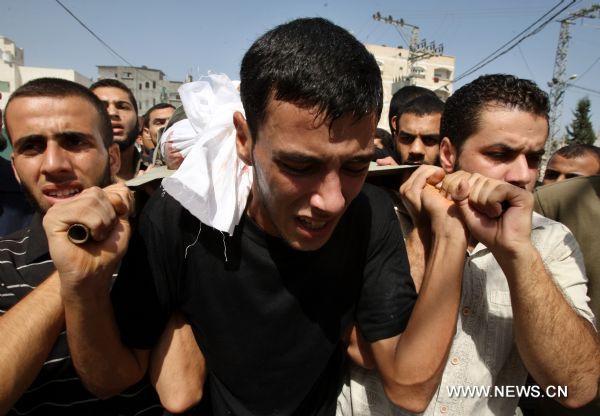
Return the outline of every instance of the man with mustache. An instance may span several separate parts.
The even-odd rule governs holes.
[[[513,389],[524,387],[528,372],[543,387],[537,394],[556,394],[558,388],[567,387],[567,395],[561,394],[553,398],[567,407],[580,407],[597,397],[600,372],[600,343],[593,325],[594,317],[588,305],[586,278],[581,252],[574,237],[564,225],[533,213],[533,192],[548,133],[548,97],[535,83],[508,75],[496,74],[481,77],[457,90],[446,102],[441,121],[440,167],[422,165],[401,187],[402,197],[412,202],[408,206],[426,248],[432,222],[422,215],[417,192],[423,177],[442,176],[441,189],[451,195],[465,230],[470,238],[464,258],[460,312],[454,337],[438,388],[424,415],[444,414],[461,415],[513,415],[520,397]],[[358,368],[352,375],[351,396],[356,409],[378,390],[377,379]],[[395,414],[395,409],[383,400],[378,414]],[[465,389],[486,389],[471,394]]]
[[[137,103],[130,89],[123,83],[115,79],[107,79],[99,80],[90,86],[90,90],[103,102],[110,117],[111,124],[114,141],[118,146],[120,150],[121,166],[117,173],[117,177],[122,180],[128,180],[136,176],[141,167],[141,155],[135,146],[136,139],[140,130]]]
[[[98,394],[117,391],[140,378],[145,364],[144,351],[152,346],[171,312],[180,308],[190,324],[206,358],[211,407],[215,414],[258,415],[334,415],[346,352],[346,334],[354,320],[368,343],[391,400],[408,409],[420,412],[434,394],[454,331],[460,292],[460,270],[467,241],[459,220],[447,213],[449,202],[432,187],[423,192],[423,207],[432,217],[437,263],[430,263],[418,300],[409,274],[403,239],[388,195],[382,190],[364,184],[374,151],[374,133],[382,106],[381,74],[374,57],[349,32],[322,18],[305,18],[285,23],[264,34],[251,46],[242,60],[240,93],[245,113],[233,113],[237,156],[246,167],[252,166],[254,177],[241,220],[230,236],[203,223],[166,192],[156,192],[142,213],[112,294],[121,337],[117,333],[106,290],[109,275],[127,243],[128,223],[116,209],[101,212],[108,220],[99,222],[99,213],[83,211],[78,201],[52,209],[46,222],[53,258],[60,263],[61,280],[69,298],[65,302],[70,345],[78,351],[77,367]],[[97,235],[83,246],[74,246],[65,237],[72,221],[85,222]],[[131,296],[136,296],[146,304],[130,307]]]
[[[79,377],[73,365],[65,331],[65,317],[59,277],[49,253],[42,222],[50,207],[66,203],[76,197],[89,199],[91,210],[108,203],[107,198],[129,201],[128,193],[124,185],[112,185],[120,166],[119,147],[112,139],[111,122],[102,102],[87,88],[69,81],[50,78],[40,78],[23,85],[13,93],[7,104],[5,112],[7,131],[13,147],[11,159],[14,173],[36,210],[30,227],[16,232],[0,240],[0,375],[0,414],[17,415],[121,415],[125,414],[162,415],[164,411],[154,390],[146,378],[122,394],[107,400],[101,400],[89,393]]]

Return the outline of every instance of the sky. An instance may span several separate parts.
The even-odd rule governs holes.
[[[524,40],[501,57],[455,83],[455,89],[481,75],[488,73],[507,73],[533,80],[543,89],[549,92],[548,83],[552,78],[560,26],[557,20],[593,4],[593,0],[505,0],[501,2],[489,0],[414,0],[410,1],[308,0],[295,1],[275,0],[212,0],[59,0],[120,57],[115,55],[80,24],[55,0],[0,0],[0,34],[11,39],[25,51],[25,65],[32,66],[74,69],[89,78],[97,79],[97,65],[130,65],[161,69],[170,80],[183,80],[187,73],[196,79],[209,71],[226,73],[231,79],[238,79],[239,66],[242,56],[256,38],[274,26],[297,17],[324,17],[347,29],[364,43],[406,47],[410,33],[371,18],[375,12],[419,26],[419,38],[444,44],[444,54],[456,57],[456,77],[462,74],[538,20],[557,5],[556,11],[567,8],[536,34]],[[571,122],[578,100],[586,96],[591,100],[591,118],[595,131],[600,131],[600,18],[592,19],[578,19],[571,27],[566,76],[577,75],[565,92],[562,111],[561,132]]]

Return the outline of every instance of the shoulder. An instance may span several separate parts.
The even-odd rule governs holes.
[[[137,226],[141,234],[147,238],[153,236],[161,241],[161,245],[169,244],[178,241],[186,241],[188,233],[196,233],[200,221],[196,218],[175,199],[170,195],[161,187],[158,188],[146,203],[140,215]]]
[[[386,191],[376,186],[366,183],[357,196],[351,203],[347,211],[344,215],[345,222],[350,222],[356,227],[364,227],[371,230],[383,228],[389,226],[390,221],[397,221],[392,199]]]
[[[0,238],[0,267],[8,267],[13,268],[18,265],[18,259],[23,257],[26,253],[26,242],[30,239],[29,228],[20,230]]]
[[[549,240],[554,241],[557,239],[564,239],[570,235],[572,238],[572,233],[564,224],[544,216],[534,211],[532,219],[532,238],[535,244],[536,243]]]
[[[393,212],[394,207],[392,199],[388,192],[377,186],[365,183],[359,194],[351,204],[350,208],[364,213],[366,211],[373,213],[379,214],[387,212]]]
[[[6,262],[12,262],[17,266],[22,266],[48,257],[48,248],[46,236],[42,224],[42,216],[38,213],[33,215],[30,226],[19,230],[0,238],[0,264],[10,264]]]
[[[554,262],[562,262],[568,259],[575,260],[578,264],[583,261],[581,251],[578,243],[574,236],[567,226],[561,223],[545,217],[534,212],[532,224],[532,241],[534,245],[540,253],[545,264],[548,268]]]
[[[535,207],[536,211],[549,216],[561,207],[570,207],[574,204],[585,202],[589,199],[600,200],[600,175],[592,175],[594,176],[572,178],[567,180],[539,187],[534,191]]]

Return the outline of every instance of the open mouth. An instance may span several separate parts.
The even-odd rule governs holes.
[[[316,231],[324,229],[326,227],[327,223],[326,221],[317,221],[304,217],[298,217],[298,220],[302,226],[310,230],[314,230]]]
[[[43,193],[45,196],[56,199],[64,199],[69,198],[81,192],[81,188],[71,188],[67,189],[62,189],[44,190]]]
[[[112,124],[113,135],[114,134],[122,133],[124,131],[124,127],[122,125],[118,124]]]

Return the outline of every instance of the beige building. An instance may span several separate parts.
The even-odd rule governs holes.
[[[455,58],[451,56],[434,56],[413,62],[411,69],[409,61],[409,49],[396,48],[378,45],[365,44],[366,48],[373,54],[381,70],[384,96],[384,105],[381,118],[379,123],[379,127],[389,130],[388,118],[389,104],[392,96],[397,90],[406,85],[416,85],[433,90],[444,102],[452,93],[452,80],[455,74]]]
[[[98,66],[98,79],[112,78],[121,81],[131,89],[138,104],[138,112],[141,116],[152,106],[162,102],[169,103],[177,107],[181,105],[181,101],[177,90],[183,82],[179,81],[170,81],[166,79],[165,75],[162,70],[148,68],[145,66],[140,67],[122,66]]]
[[[17,47],[13,41],[3,36],[0,36],[0,51],[1,55],[0,64],[0,92],[3,96],[0,100],[0,109],[4,110],[9,97],[17,88],[31,80],[43,77],[52,77],[65,79],[73,81],[88,87],[92,80],[71,69],[66,69],[35,67],[29,67],[24,65],[24,50]]]

